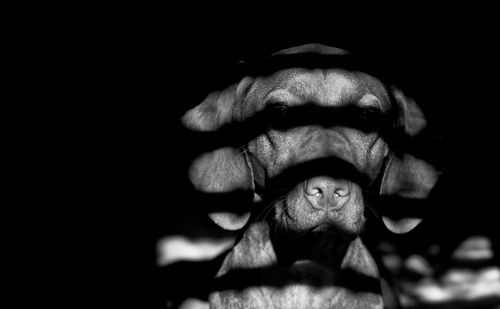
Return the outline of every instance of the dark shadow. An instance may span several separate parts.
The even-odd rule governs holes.
[[[278,175],[269,179],[269,183],[265,185],[271,190],[275,188],[282,190],[291,190],[298,184],[306,180],[319,175],[328,176],[333,178],[344,179],[351,181],[359,185],[363,188],[367,188],[370,183],[368,175],[362,173],[350,163],[342,159],[334,157],[328,157],[308,161],[286,168]]]
[[[264,200],[258,203],[253,203],[253,191],[247,190],[236,190],[228,192],[212,193],[207,193],[199,191],[193,191],[191,195],[191,201],[202,201],[204,209],[208,212],[229,212],[240,215],[252,209],[252,219],[258,219],[261,214],[269,204],[277,198],[285,195],[297,185],[306,180],[319,175],[328,176],[334,178],[345,179],[357,184],[363,188],[366,194],[370,189],[370,185],[372,181],[367,175],[360,172],[350,163],[342,159],[334,157],[328,157],[308,161],[290,167],[284,170],[277,176],[267,179],[266,188],[264,194]],[[385,211],[392,212],[397,216],[404,213],[399,204],[409,202],[414,205],[415,212],[421,213],[423,201],[399,198],[392,198],[388,197],[381,202],[379,201]],[[391,201],[388,205],[384,204],[385,200]],[[369,195],[377,198],[376,194]]]
[[[255,138],[272,129],[284,131],[303,126],[338,127],[349,127],[365,133],[376,132],[381,135],[393,150],[406,152],[425,159],[432,159],[440,149],[439,143],[434,140],[432,151],[428,148],[429,142],[433,142],[434,136],[425,131],[417,137],[410,137],[400,128],[395,127],[396,119],[395,113],[384,114],[379,111],[352,106],[340,107],[326,107],[311,103],[299,106],[287,107],[279,102],[268,105],[261,111],[240,122],[236,121],[222,126],[213,132],[204,132],[185,130],[186,138],[191,141],[189,154],[193,158],[201,154],[225,147],[239,148]]]
[[[157,299],[164,299],[174,303],[170,307],[175,308],[187,298],[196,298],[207,302],[209,294],[213,291],[213,281],[227,252],[225,252],[212,260],[204,261],[182,261],[171,264],[167,266],[158,268],[155,277],[156,287],[158,292]]]
[[[432,202],[427,199],[423,199],[409,198],[394,196],[380,196],[372,195],[369,201],[372,206],[376,209],[379,214],[386,216],[393,219],[405,218],[409,217],[418,218],[423,218],[429,215],[432,210]]]
[[[253,198],[254,192],[249,190],[236,190],[231,192],[221,193],[204,193],[199,191],[193,192],[193,199],[196,200],[202,201],[205,213],[218,212],[229,212],[241,215],[247,212],[252,208],[253,204]]]
[[[220,277],[215,279],[214,291],[221,291],[234,290],[241,291],[247,288],[260,286],[281,288],[293,284],[304,284],[319,289],[330,287],[342,287],[356,293],[373,293],[380,294],[380,284],[378,279],[358,272],[349,268],[345,269],[341,269],[336,273],[333,282],[328,282],[324,281],[314,276],[308,276],[304,278],[298,278],[295,280],[290,280],[290,276],[288,268],[277,264],[272,266],[247,269],[233,269],[226,274]]]
[[[184,260],[159,269],[156,275],[156,280],[159,298],[168,299],[174,308],[187,298],[195,298],[206,301],[211,293],[217,291],[242,291],[247,288],[258,287],[270,287],[281,288],[293,284],[304,284],[319,289],[331,287],[338,287],[345,288],[355,293],[371,293],[380,294],[380,284],[378,279],[358,272],[350,268],[338,270],[333,281],[324,281],[314,277],[305,277],[291,280],[288,268],[277,264],[266,267],[262,267],[247,269],[234,269],[219,278],[214,278],[225,255],[224,253],[217,258],[209,261],[188,262]]]
[[[247,190],[238,190],[221,193],[206,193],[198,191],[193,191],[191,200],[202,201],[204,209],[208,212],[217,211],[225,211],[237,214],[242,214],[252,209],[252,213],[258,216],[270,202],[279,197],[285,195],[298,184],[312,177],[320,175],[349,180],[359,185],[363,190],[365,201],[369,206],[379,214],[395,219],[408,217],[423,218],[430,215],[434,210],[434,190],[440,187],[440,182],[431,192],[431,196],[427,199],[419,199],[394,196],[379,196],[378,191],[380,177],[374,180],[360,171],[350,163],[342,159],[334,157],[327,157],[304,162],[284,169],[280,174],[267,180],[265,192],[265,200],[257,204],[253,203],[253,191]],[[263,191],[262,187],[256,190]]]
[[[383,81],[391,80],[391,76],[386,68],[379,67],[376,63],[368,62],[364,59],[356,55],[348,53],[335,55],[329,54],[319,54],[312,52],[303,53],[274,55],[267,58],[249,62],[245,65],[245,69],[250,76],[268,76],[280,70],[291,68],[316,69],[326,69],[330,68],[343,69],[353,71],[361,71],[377,77]]]

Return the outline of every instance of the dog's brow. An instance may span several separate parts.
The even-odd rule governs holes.
[[[298,103],[304,101],[312,100],[318,91],[318,83],[314,75],[307,73],[291,74],[290,72],[286,72],[286,74],[279,79],[279,82],[276,88],[272,89],[266,97],[266,101],[280,101],[290,103]]]
[[[303,73],[291,77],[289,76],[280,80],[280,85],[269,92],[264,101],[278,101],[292,103],[296,103],[305,101],[326,102],[339,102],[353,93],[357,87],[357,81],[343,74],[336,72],[326,74],[316,72],[312,73]]]
[[[381,83],[381,81],[365,73],[357,73],[359,74],[359,78],[362,80],[367,92],[371,93],[378,99],[380,104],[383,109],[385,109],[389,108],[388,104],[390,101],[388,94],[387,94],[385,86]]]
[[[280,102],[295,103],[300,101],[302,99],[298,96],[297,96],[291,92],[287,89],[278,89],[271,91],[264,99],[265,102]]]
[[[323,85],[325,99],[329,101],[333,100],[337,101],[343,98],[345,98],[353,94],[359,86],[359,82],[355,79],[350,76],[336,72],[328,72],[323,80],[324,86]]]
[[[383,110],[384,110],[384,107],[382,103],[374,94],[368,93],[364,95],[363,96],[359,101],[360,105],[364,107],[373,107],[375,106]]]

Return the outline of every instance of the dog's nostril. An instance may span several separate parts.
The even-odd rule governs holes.
[[[307,195],[314,196],[319,196],[323,194],[323,191],[319,188],[310,188],[310,189],[306,191]]]
[[[315,196],[317,197],[322,196],[324,192],[323,191],[320,186],[310,182],[307,182],[305,186],[305,191],[306,195],[311,196]]]
[[[319,188],[313,188],[311,193],[313,194],[311,195],[322,195],[323,193],[323,191]]]
[[[348,188],[339,188],[334,191],[334,196],[337,198],[341,197],[345,197],[349,195],[349,191]]]
[[[342,180],[335,180],[324,177],[314,177],[305,182],[304,192],[306,196],[311,197],[320,198],[329,197],[337,199],[341,199],[346,198],[350,195],[350,186],[346,181]]]

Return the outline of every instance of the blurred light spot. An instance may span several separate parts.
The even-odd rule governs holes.
[[[399,256],[395,254],[387,254],[381,257],[385,266],[392,272],[397,272],[401,269],[402,265],[402,258]]]
[[[405,267],[409,270],[416,273],[424,276],[428,276],[432,274],[433,271],[427,260],[425,260],[422,256],[414,254],[407,258],[405,262]]]
[[[405,293],[403,292],[401,292],[399,296],[399,300],[403,308],[414,306],[416,305],[416,301],[411,297]]]
[[[433,245],[431,245],[428,250],[429,254],[434,255],[438,255],[441,251],[441,249],[439,245],[435,244]]]
[[[500,296],[500,281],[492,282],[487,281],[483,280],[479,280],[472,286],[469,293],[467,293],[468,299],[475,299],[483,297]]]
[[[493,266],[484,269],[480,271],[479,276],[482,280],[491,281],[491,282],[498,281],[500,282],[500,268],[495,266]]]
[[[194,261],[209,260],[215,257],[227,249],[234,245],[235,238],[212,239],[206,238],[196,239],[190,239],[184,236],[178,235],[165,237],[157,242],[157,266],[165,266],[180,261]]]
[[[178,309],[209,309],[209,303],[198,299],[193,298],[189,298],[183,302],[179,307]]]
[[[488,267],[478,272],[476,279],[473,285],[469,294],[469,298],[475,298],[491,296],[500,296],[500,267]]]
[[[442,302],[450,299],[452,296],[449,291],[446,290],[439,286],[438,283],[431,279],[424,279],[416,286],[414,292],[421,301],[431,303]]]
[[[453,259],[464,260],[476,260],[489,259],[493,257],[493,252],[491,248],[491,243],[489,239],[485,237],[481,236],[473,236],[463,241],[453,254]]]
[[[464,269],[453,269],[448,271],[443,277],[443,288],[449,291],[452,296],[453,294],[453,299],[462,300],[473,300],[484,297],[500,296],[500,269],[497,267],[489,267],[479,271],[475,271]]]
[[[470,282],[474,277],[474,273],[472,270],[462,269],[451,269],[443,275],[442,280],[444,284],[449,285],[457,285],[461,284],[465,282]]]
[[[384,241],[383,241],[378,244],[378,250],[383,253],[395,253],[396,251],[396,249],[394,245],[388,242]]]

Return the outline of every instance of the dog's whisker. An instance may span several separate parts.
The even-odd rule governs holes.
[[[367,204],[365,204],[366,209],[370,210],[375,216],[377,218],[379,218],[380,217],[378,213],[373,208]]]
[[[265,221],[267,216],[271,212],[274,205],[270,204],[269,204],[262,210],[256,218],[255,221]]]
[[[255,221],[259,221],[260,219],[265,220],[267,215],[271,212],[272,208],[280,201],[286,198],[286,196],[280,196],[278,197],[266,205],[259,213],[255,218]]]
[[[274,188],[269,191],[271,192],[281,192],[290,191],[289,189],[283,188]]]
[[[248,152],[248,149],[246,144],[244,144],[236,148],[236,151],[241,154],[244,154]]]

